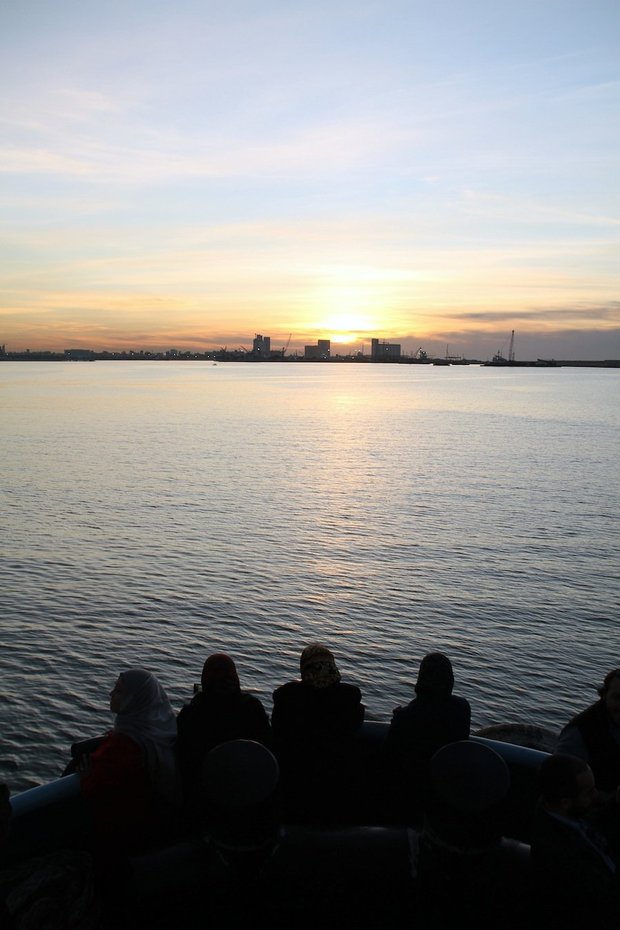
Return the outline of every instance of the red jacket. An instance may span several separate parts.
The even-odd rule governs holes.
[[[100,843],[119,842],[130,844],[141,841],[152,807],[152,791],[140,748],[128,735],[111,733],[91,755],[89,773],[81,776],[81,791],[91,806],[96,834]]]

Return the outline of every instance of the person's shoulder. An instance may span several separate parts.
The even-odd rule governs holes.
[[[392,713],[388,728],[388,738],[392,738],[395,734],[399,734],[408,717],[407,712],[409,705],[399,705],[393,708]]]
[[[274,702],[283,699],[297,695],[306,692],[301,681],[289,681],[275,689],[273,693],[273,698]]]
[[[579,728],[593,718],[602,718],[606,717],[606,711],[605,702],[600,698],[572,716],[564,727],[565,730],[570,727]]]
[[[464,712],[471,713],[471,706],[469,701],[465,698],[461,696],[457,695],[451,695],[451,701],[454,707],[458,708]]]
[[[581,729],[575,721],[571,721],[560,730],[555,749],[555,753],[564,753],[573,755],[583,759],[589,762],[589,753]]]
[[[395,707],[393,711],[393,719],[400,720],[404,720],[415,715],[419,712],[421,704],[416,697],[406,704]]]
[[[397,706],[393,709],[390,724],[392,730],[408,725],[409,721],[417,717],[419,709],[415,698],[406,704]]]
[[[361,692],[360,688],[356,685],[344,682],[340,682],[337,686],[338,691],[342,694],[354,700],[361,701]]]
[[[461,706],[465,706],[469,707],[470,705],[469,700],[461,695],[452,694],[451,696],[453,701],[461,705]]]
[[[129,734],[119,731],[111,731],[107,738],[108,745],[128,749],[137,746],[136,742]],[[105,747],[107,741],[103,740],[102,747]]]
[[[200,714],[205,705],[204,695],[199,691],[191,700],[189,703],[184,703],[177,715],[177,722],[182,724],[186,721],[190,721]]]
[[[306,687],[302,681],[298,680],[291,680],[284,683],[276,689],[274,693],[290,693],[304,691],[306,690]]]
[[[579,728],[573,717],[570,721],[560,728],[559,733],[559,737],[567,736],[569,737],[574,734],[579,732]]]
[[[115,758],[129,760],[142,760],[142,754],[139,746],[136,741],[127,734],[116,731],[111,731],[93,753],[93,759],[110,759]]]
[[[245,709],[259,711],[259,710],[264,711],[264,707],[262,702],[258,696],[245,691],[241,691],[239,697],[240,706],[244,707]]]

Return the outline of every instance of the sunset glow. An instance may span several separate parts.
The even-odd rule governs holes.
[[[260,331],[291,351],[319,338],[367,347],[373,337],[401,343],[404,351],[453,349],[473,357],[489,357],[515,328],[521,353],[581,359],[620,357],[619,165],[620,6],[602,0],[532,3],[445,0],[432,7],[419,1],[305,3],[289,0],[206,5],[192,0],[100,4],[62,0],[50,7],[25,0],[0,11],[2,97],[0,159],[0,342],[8,348],[189,348],[246,344]]]

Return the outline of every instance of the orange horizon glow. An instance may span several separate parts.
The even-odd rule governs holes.
[[[324,337],[345,348],[368,346],[372,338],[401,344],[404,352],[426,351],[489,358],[515,329],[520,351],[540,357],[619,357],[620,353],[620,266],[617,260],[620,223],[614,195],[620,170],[620,147],[610,114],[619,107],[616,10],[575,0],[570,16],[558,18],[555,5],[507,3],[499,16],[484,5],[448,0],[441,11],[389,0],[384,4],[242,4],[208,8],[196,0],[178,0],[174,7],[135,0],[129,20],[122,5],[58,0],[49,16],[31,0],[22,0],[3,15],[3,131],[0,143],[0,343],[12,351],[76,348],[198,351],[248,346],[257,332],[270,335],[274,349],[298,351]]]

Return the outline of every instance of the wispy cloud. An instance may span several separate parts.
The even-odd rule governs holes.
[[[5,333],[30,339],[37,324],[58,339],[83,325],[90,337],[111,339],[115,328],[126,337],[205,339],[205,331],[239,334],[256,325],[314,332],[332,315],[352,311],[391,335],[484,331],[518,319],[523,328],[612,327],[620,281],[618,258],[620,136],[615,115],[620,99],[615,8],[579,0],[561,17],[555,4],[466,4],[452,0],[434,7],[417,0],[337,0],[303,4],[233,0],[226,4],[181,0],[172,8],[162,0],[106,5],[60,1],[52,6],[25,0],[2,11],[0,187],[0,285]]]

